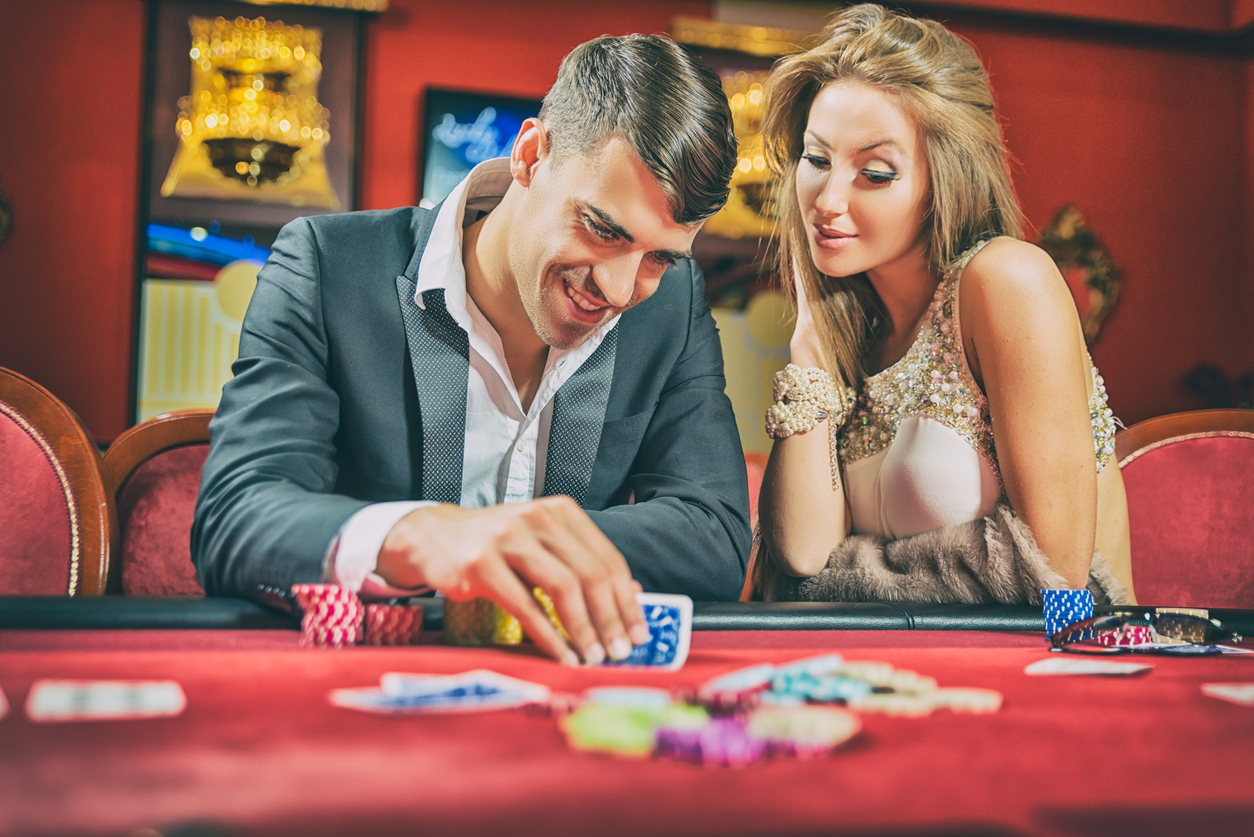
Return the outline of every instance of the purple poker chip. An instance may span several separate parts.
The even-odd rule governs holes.
[[[768,743],[763,739],[750,734],[742,721],[735,718],[715,718],[698,728],[692,729],[669,727],[660,728],[656,734],[656,752],[660,755],[675,760],[695,763],[737,767],[751,765],[765,758],[768,752]]]

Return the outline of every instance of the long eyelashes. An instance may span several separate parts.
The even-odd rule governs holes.
[[[897,180],[901,177],[900,173],[890,169],[863,168],[859,172],[870,185],[877,186],[882,186]],[[822,172],[831,169],[831,161],[824,157],[813,154],[803,154],[800,159]]]
[[[894,181],[900,178],[900,174],[894,171],[889,170],[871,169],[863,169],[859,172],[873,185],[883,185]]]

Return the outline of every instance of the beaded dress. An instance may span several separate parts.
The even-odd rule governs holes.
[[[987,241],[983,241],[970,248],[938,286],[916,341],[897,363],[866,379],[849,419],[840,432],[839,445],[854,533],[898,539],[977,519],[991,513],[1004,492],[997,461],[987,399],[974,380],[966,358],[959,321],[958,292],[961,272]],[[1113,457],[1115,426],[1102,378],[1089,358],[1094,384],[1089,406],[1098,471]]]

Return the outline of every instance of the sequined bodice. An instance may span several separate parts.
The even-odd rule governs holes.
[[[955,270],[940,283],[915,342],[897,363],[866,379],[851,416],[839,435],[841,462],[846,466],[891,448],[902,420],[913,416],[930,417],[952,429],[990,464],[1000,483],[988,401],[974,379],[967,362],[960,331],[957,306],[958,281],[965,266],[987,241],[975,245],[960,259]],[[1113,455],[1115,427],[1103,380],[1090,360],[1094,386],[1089,405],[1098,469],[1103,468]]]

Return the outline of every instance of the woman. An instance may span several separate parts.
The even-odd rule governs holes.
[[[1089,359],[1074,304],[1051,257],[1022,239],[1022,225],[986,73],[971,47],[939,24],[905,17],[868,4],[849,8],[832,18],[820,46],[780,61],[768,82],[763,133],[781,184],[778,265],[795,288],[799,312],[788,369],[776,378],[776,404],[767,412],[767,431],[776,439],[762,486],[760,547],[754,577],[757,592],[769,598],[1039,602],[1039,588],[1090,586],[1100,601],[1133,602],[1125,494],[1118,467],[1112,460],[1114,428],[1101,379]]]

